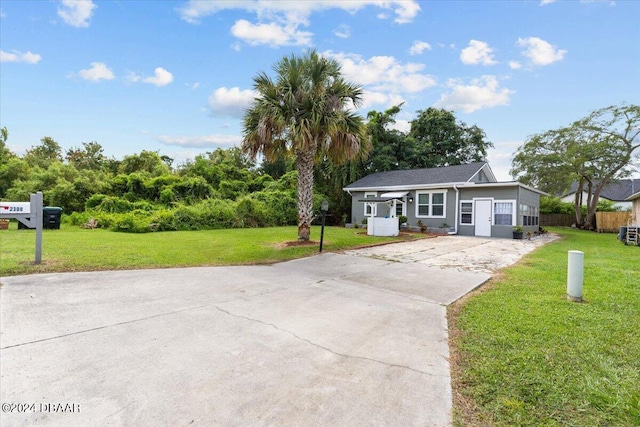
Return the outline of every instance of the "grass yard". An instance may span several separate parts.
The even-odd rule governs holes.
[[[640,248],[622,245],[613,234],[599,234],[568,229],[557,229],[564,239],[545,246],[526,256],[516,265],[506,269],[481,290],[468,296],[449,308],[450,335],[454,397],[454,426],[640,426]],[[571,303],[566,300],[567,253],[571,249],[585,252],[583,303]]]
[[[311,236],[316,244],[303,246],[286,244],[296,240],[297,227],[284,227],[195,231],[163,232],[140,234],[118,233],[99,229],[89,230],[62,224],[61,230],[43,230],[42,264],[35,266],[35,230],[18,230],[15,221],[8,230],[0,230],[0,276],[50,272],[158,268],[198,266],[253,264],[267,263],[297,258],[318,253],[321,227],[313,227]],[[420,234],[391,238],[366,236],[363,229],[349,229],[337,227],[325,227],[323,251],[333,251],[373,244],[417,238]]]

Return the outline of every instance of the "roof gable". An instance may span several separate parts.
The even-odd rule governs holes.
[[[345,190],[350,190],[362,188],[380,188],[404,186],[409,187],[424,185],[444,184],[448,184],[470,182],[473,178],[482,182],[496,182],[495,177],[492,172],[487,163],[481,162],[468,164],[435,168],[421,169],[398,170],[374,173],[366,176],[345,187]],[[477,179],[481,177],[485,177],[482,179]]]

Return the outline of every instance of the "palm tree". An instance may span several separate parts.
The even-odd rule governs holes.
[[[351,107],[358,108],[361,104],[363,91],[360,86],[344,80],[338,62],[321,56],[313,49],[305,55],[284,57],[273,67],[278,76],[274,80],[261,71],[254,79],[254,88],[258,94],[250,108],[246,111],[243,124],[244,128],[243,151],[254,160],[259,153],[271,161],[291,155],[295,156],[298,175],[297,195],[298,201],[298,240],[309,241],[310,227],[313,216],[313,167],[315,161],[326,157],[337,163],[343,162],[366,152],[369,144],[363,119],[352,111]]]

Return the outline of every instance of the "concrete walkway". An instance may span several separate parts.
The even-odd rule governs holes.
[[[327,254],[268,266],[222,267],[33,275],[3,278],[0,293],[0,399],[2,403],[1,426],[41,425],[80,426],[88,425],[166,426],[189,425],[395,425],[450,426],[452,410],[447,338],[446,306],[491,277],[487,272],[439,268],[421,262],[403,263],[359,251],[346,254]],[[404,243],[407,253],[425,253],[429,250]],[[421,241],[425,244],[449,242],[447,237]],[[379,249],[395,250],[394,244]]]

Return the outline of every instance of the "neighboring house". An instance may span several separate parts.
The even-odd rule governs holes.
[[[631,212],[631,225],[640,225],[640,191],[639,191],[625,199],[631,203],[632,203]]]
[[[522,225],[525,232],[529,231],[534,232],[539,230],[539,199],[543,192],[518,182],[498,182],[488,164],[483,162],[463,165],[426,169],[398,170],[371,174],[343,188],[352,196],[352,223],[360,224],[367,217],[387,217],[405,215],[409,226],[417,226],[419,221],[429,228],[451,227],[451,233],[471,236],[512,237],[512,226]],[[395,204],[374,204],[361,202],[365,197],[381,202],[386,199],[402,201],[395,203],[396,212],[390,212]]]
[[[627,198],[640,190],[640,179],[624,179],[619,180],[613,181],[605,186],[602,190],[600,195],[600,199],[605,199],[613,202],[613,206],[623,211],[631,209],[631,203]],[[578,185],[575,181],[567,194],[561,197],[561,201],[574,203],[575,199],[575,195]],[[587,204],[587,192],[583,190],[582,197],[582,204],[583,206]]]

